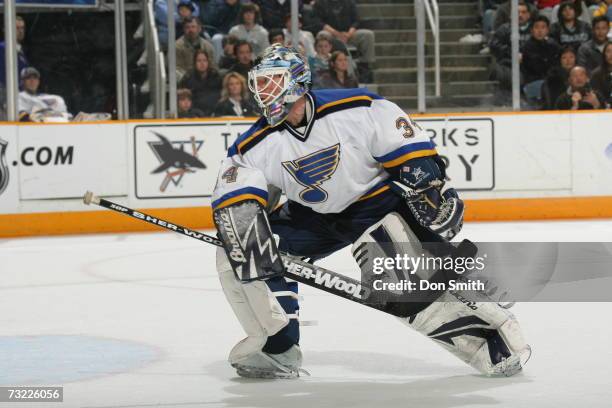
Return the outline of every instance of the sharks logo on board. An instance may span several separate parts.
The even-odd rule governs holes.
[[[165,176],[160,185],[160,191],[164,192],[171,182],[174,186],[178,186],[186,173],[193,173],[199,169],[206,169],[207,167],[198,157],[198,153],[205,141],[201,140],[197,140],[192,135],[189,140],[181,141],[174,141],[170,142],[167,138],[158,132],[152,131],[160,140],[147,143],[161,164],[151,172],[152,174],[165,173]]]

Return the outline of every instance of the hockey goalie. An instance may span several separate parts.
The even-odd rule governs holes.
[[[224,293],[247,336],[230,351],[229,361],[240,376],[259,378],[294,378],[301,374],[302,356],[300,348],[298,292],[297,283],[284,278],[280,251],[315,261],[351,244],[354,253],[384,251],[383,242],[396,242],[405,254],[418,255],[421,243],[447,242],[462,229],[464,203],[452,188],[445,189],[445,165],[436,152],[435,146],[415,122],[393,103],[364,89],[310,90],[311,76],[308,66],[294,49],[275,44],[266,50],[249,73],[249,87],[263,116],[232,145],[220,171],[213,197],[214,220],[224,247],[217,252],[217,268]],[[509,376],[519,372],[530,355],[530,348],[523,339],[518,322],[511,313],[479,292],[443,291],[425,295],[426,301],[402,303],[400,320],[407,326],[425,335],[483,374]],[[278,206],[281,191],[288,200]]]

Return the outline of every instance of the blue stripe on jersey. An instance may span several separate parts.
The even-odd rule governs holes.
[[[318,108],[324,105],[344,99],[361,96],[367,96],[372,99],[379,100],[384,98],[367,90],[366,88],[354,88],[350,89],[335,89],[315,90],[311,90],[310,94],[314,96],[315,102],[315,108]]]
[[[231,146],[228,150],[228,158],[238,153],[238,146],[249,137],[258,131],[268,126],[267,122],[265,118],[261,117],[245,132],[241,134]]]
[[[267,202],[268,198],[268,192],[258,188],[254,187],[245,187],[225,194],[218,199],[212,202],[212,207],[215,208],[219,207],[220,205],[229,200],[241,196],[245,196],[245,200],[249,196],[254,195],[260,197]]]
[[[421,150],[428,150],[435,149],[435,145],[431,142],[418,142],[401,146],[401,147],[391,152],[379,157],[373,157],[377,161],[383,163],[391,161],[405,154]]]

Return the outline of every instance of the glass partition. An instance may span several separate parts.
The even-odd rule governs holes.
[[[16,101],[18,115],[17,120],[40,122],[60,122],[116,119],[118,114],[117,107],[118,98],[114,7],[113,3],[92,1],[63,1],[57,2],[45,1],[58,7],[49,7],[17,1],[15,18],[17,61],[13,68],[6,66],[8,72],[14,74],[18,84],[18,93]],[[137,85],[142,69],[137,63],[144,50],[144,41],[138,37],[137,30],[142,19],[142,6],[137,2],[126,2],[125,9],[128,84],[124,86],[129,96],[127,110],[134,116],[141,114],[141,93]],[[7,81],[3,74],[3,84]]]

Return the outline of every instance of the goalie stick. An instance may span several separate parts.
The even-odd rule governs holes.
[[[368,301],[372,288],[362,284],[360,281],[304,261],[294,256],[282,253],[285,270],[284,276],[307,285],[366,306],[397,316],[402,315],[383,303],[373,303]],[[219,239],[167,221],[107,200],[96,196],[88,190],[82,199],[86,205],[94,204],[131,217],[166,229],[216,246],[223,247],[223,243]]]

